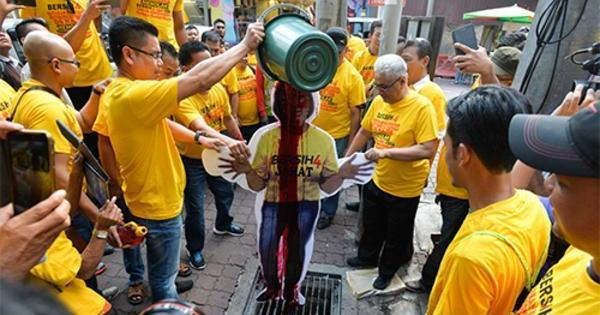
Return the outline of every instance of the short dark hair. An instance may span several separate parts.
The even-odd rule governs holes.
[[[179,58],[180,65],[185,66],[189,66],[192,62],[192,58],[194,54],[207,51],[208,53],[209,49],[204,43],[197,41],[190,41],[185,43],[180,47]]]
[[[15,27],[15,32],[18,40],[19,40],[27,35],[26,28],[28,25],[33,24],[38,24],[48,29],[48,25],[46,21],[44,19],[37,17],[33,17],[35,18],[31,18],[25,19],[19,22]]]
[[[369,36],[373,36],[372,35],[375,31],[376,28],[381,28],[382,26],[382,22],[378,20],[372,22],[370,26]]]
[[[504,47],[513,47],[518,49],[522,51],[525,45],[527,39],[527,35],[521,32],[512,32],[502,37],[499,41],[497,48]]]
[[[397,44],[401,44],[406,43],[406,38],[404,36],[400,35],[399,35],[397,40]]]
[[[155,26],[144,20],[138,18],[127,16],[120,16],[115,19],[110,26],[108,34],[109,36],[109,46],[112,58],[117,65],[119,65],[123,57],[122,50],[123,46],[132,45],[138,46],[142,44],[148,35],[158,37],[158,31]]]
[[[416,47],[417,49],[417,54],[420,60],[427,56],[431,59],[432,57],[432,48],[430,43],[427,39],[423,38],[416,38],[407,41],[404,46],[404,48],[412,47]]]
[[[177,59],[178,55],[178,53],[176,49],[173,45],[168,42],[164,41],[160,41],[160,45],[161,51],[163,55],[167,54],[176,59]]]
[[[203,33],[201,37],[201,41],[204,43],[210,42],[213,43],[217,43],[221,44],[222,43],[222,39],[220,35],[215,31],[210,30],[212,31],[207,31]]]
[[[452,140],[453,147],[455,151],[460,143],[470,147],[488,170],[493,173],[510,172],[517,161],[509,146],[508,133],[511,118],[517,114],[524,113],[526,108],[530,105],[526,97],[514,89],[490,85],[483,86],[450,100],[447,107],[447,113],[449,121],[447,131]]]
[[[213,21],[213,25],[218,24],[216,23],[221,23],[225,25],[226,25],[226,24],[225,20],[221,18],[218,18]]]
[[[191,24],[187,24],[189,25],[186,25],[185,29],[186,31],[189,30],[193,30],[191,29],[198,31],[198,29],[195,25]]]

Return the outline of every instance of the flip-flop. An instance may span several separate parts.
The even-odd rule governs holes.
[[[136,305],[141,304],[144,300],[144,289],[143,284],[139,284],[139,285],[130,286],[128,289],[127,296],[128,302],[132,305]]]
[[[188,277],[192,274],[192,270],[191,269],[188,265],[184,263],[180,263],[179,267],[178,276],[181,277]]]

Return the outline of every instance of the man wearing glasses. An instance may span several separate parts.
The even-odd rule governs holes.
[[[108,133],[120,171],[124,196],[135,221],[147,227],[149,231],[146,239],[148,268],[148,275],[153,301],[178,298],[175,283],[179,265],[181,233],[181,220],[180,215],[183,203],[183,192],[186,184],[185,171],[175,141],[189,143],[200,143],[206,148],[214,148],[218,145],[213,138],[205,138],[201,133],[187,130],[192,136],[178,135],[170,130],[166,118],[178,110],[179,102],[195,94],[208,90],[215,84],[249,52],[255,50],[264,36],[262,24],[253,24],[244,40],[238,45],[220,56],[201,62],[182,75],[170,79],[157,81],[162,63],[157,29],[152,24],[137,18],[122,16],[114,20],[109,31],[110,49],[113,58],[118,67],[118,76],[107,89],[103,98],[103,105]]]
[[[221,37],[224,41],[226,30],[226,24],[224,20],[220,18],[218,19],[216,19],[213,23],[213,30],[217,32]]]
[[[378,58],[374,68],[375,72],[374,85],[380,95],[374,99],[363,120],[359,130],[346,154],[349,156],[363,148],[369,139],[373,139],[376,145],[365,153],[366,158],[377,162],[375,173],[372,181],[365,186],[363,198],[364,210],[362,220],[365,229],[359,244],[358,255],[349,259],[347,263],[353,267],[379,267],[379,275],[372,284],[374,288],[380,290],[385,289],[400,266],[410,261],[413,253],[413,237],[414,221],[424,183],[429,172],[429,159],[434,152],[438,134],[436,115],[434,108],[430,101],[409,88],[407,66],[404,60],[396,55],[386,55]]]

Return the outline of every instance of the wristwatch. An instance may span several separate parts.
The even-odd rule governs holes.
[[[98,230],[94,229],[93,231],[93,235],[97,238],[99,239],[106,240],[108,237],[108,231],[106,230]]]
[[[200,144],[200,137],[201,137],[205,134],[201,131],[196,131],[194,138],[194,142],[198,144]]]

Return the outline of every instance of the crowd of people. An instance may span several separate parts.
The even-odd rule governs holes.
[[[0,24],[11,11],[19,10],[23,19],[14,27],[18,40],[14,45],[4,29],[0,33],[0,140],[22,129],[47,131],[53,138],[56,193],[17,216],[12,204],[0,205],[0,294],[21,294],[23,284],[33,287],[39,297],[54,296],[45,302],[53,310],[40,313],[110,314],[110,295],[95,283],[106,248],[123,246],[116,228],[130,220],[148,228],[146,267],[139,247],[123,248],[123,261],[129,280],[126,296],[130,304],[180,300],[179,293],[192,289],[194,282],[182,279],[205,267],[205,185],[215,197],[216,216],[213,234],[238,237],[246,233],[231,214],[235,185],[221,177],[208,174],[202,161],[203,150],[229,150],[234,168],[245,170],[250,188],[263,189],[268,179],[261,176],[263,168],[275,167],[269,156],[253,163],[248,142],[261,127],[276,122],[281,109],[271,107],[273,82],[258,68],[255,51],[265,37],[263,23],[252,23],[240,43],[228,48],[224,40],[225,20],[215,20],[213,29],[202,33],[194,26],[183,24],[183,1],[170,1],[166,7],[139,0],[121,1],[121,8],[113,8],[106,52],[94,21],[111,6],[105,0],[38,1],[36,7],[23,7],[0,0]],[[303,99],[312,108],[318,108],[313,129],[334,139],[338,159],[360,152],[376,164],[372,180],[359,188],[360,202],[345,205],[348,210],[359,212],[356,255],[346,261],[352,268],[379,268],[372,288],[384,291],[401,266],[412,261],[416,212],[437,155],[435,186],[443,222],[441,233],[422,270],[421,278],[406,283],[408,291],[429,293],[428,314],[590,314],[600,309],[600,102],[600,92],[576,87],[551,115],[533,115],[528,99],[511,87],[527,34],[508,34],[493,53],[456,44],[463,53],[452,60],[459,70],[479,75],[471,91],[448,101],[428,72],[432,56],[432,45],[424,38],[400,40],[395,54],[379,55],[382,23],[372,22],[366,41],[334,26],[325,32],[336,45],[339,60],[333,80],[319,92],[319,100]],[[111,199],[99,207],[83,192],[83,157],[61,133],[55,122],[61,120],[88,144],[108,174]],[[334,224],[340,193],[310,203],[318,230]],[[25,306],[14,296],[2,301],[0,309],[13,313]],[[188,260],[179,262],[183,230]],[[9,53],[18,44],[26,60],[17,60]],[[276,211],[268,197],[262,211]],[[144,275],[146,268],[150,292],[144,292]],[[277,274],[268,274],[265,280],[277,282]]]

